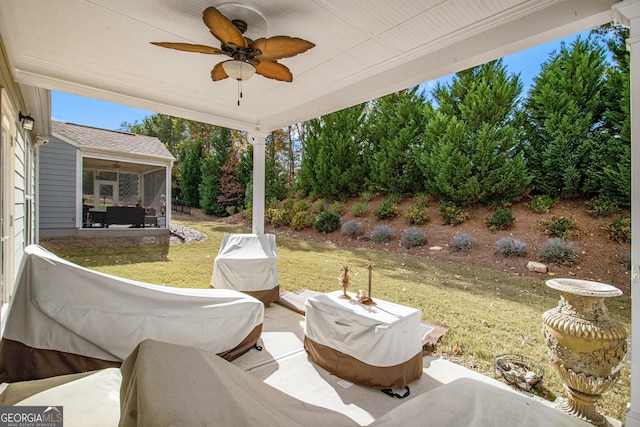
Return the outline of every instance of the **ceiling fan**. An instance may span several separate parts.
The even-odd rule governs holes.
[[[252,40],[243,36],[247,28],[246,22],[238,19],[230,20],[214,7],[207,7],[203,13],[203,19],[213,36],[221,42],[220,48],[196,44],[173,42],[150,42],[155,45],[176,50],[206,54],[216,54],[226,55],[232,58],[215,65],[211,72],[211,77],[214,82],[230,77],[241,82],[252,77],[254,73],[268,78],[291,83],[294,77],[288,67],[277,62],[277,60],[294,56],[312,48],[316,45],[301,38],[285,36],[277,36]]]

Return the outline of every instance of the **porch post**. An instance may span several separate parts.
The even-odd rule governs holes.
[[[253,146],[253,189],[252,212],[252,234],[264,234],[265,195],[265,141],[267,134],[260,132],[253,132],[249,134],[249,140]]]
[[[631,390],[630,401],[626,416],[625,425],[629,427],[640,427],[640,285],[640,233],[640,190],[640,122],[640,114],[635,114],[640,107],[640,2],[627,0],[613,6],[613,16],[616,23],[629,27],[630,35],[627,44],[630,54],[631,126],[631,209],[632,219],[631,268],[631,295],[632,299],[631,314],[631,371]]]

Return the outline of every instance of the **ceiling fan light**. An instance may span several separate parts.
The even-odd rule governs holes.
[[[222,66],[227,75],[235,80],[242,81],[250,79],[255,73],[255,67],[250,64],[249,63],[237,60],[230,60],[223,63]]]

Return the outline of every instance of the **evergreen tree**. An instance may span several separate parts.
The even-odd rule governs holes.
[[[183,148],[182,162],[180,170],[180,178],[179,182],[182,195],[192,206],[200,206],[199,186],[201,182],[202,144],[201,142],[195,142]]]
[[[590,165],[590,153],[598,151],[603,142],[603,129],[606,104],[604,99],[606,67],[604,49],[590,38],[584,39],[578,38],[569,47],[562,45],[559,52],[552,52],[549,60],[542,64],[540,74],[535,78],[526,103],[526,113],[527,117],[526,134],[528,145],[526,152],[529,169],[534,177],[533,183],[536,191],[550,195],[567,197],[581,195],[584,189],[588,188],[587,175]]]
[[[304,153],[298,178],[298,189],[307,194],[312,193],[317,196],[344,200],[360,190],[365,178],[366,169],[362,157],[362,139],[365,123],[365,104],[360,104],[310,121],[307,131],[307,136],[304,142]]]
[[[461,206],[480,202],[501,203],[509,202],[521,195],[530,182],[524,159],[519,132],[521,114],[517,107],[522,85],[518,75],[509,76],[501,59],[458,73],[449,85],[438,85],[433,93],[438,109],[428,103],[425,108],[427,123],[423,136],[423,144],[414,148],[417,163],[423,173],[426,191],[437,196],[442,200],[452,201]]]
[[[222,168],[229,158],[233,146],[233,142],[231,138],[231,132],[229,129],[217,127],[213,132],[210,141],[211,152],[202,160],[201,171],[202,180],[199,186],[200,206],[205,214],[220,216],[224,216],[227,214],[226,207],[218,202],[218,198],[221,194],[220,179],[222,175]]]
[[[385,96],[372,102],[372,106],[368,119],[368,141],[371,153],[367,155],[369,172],[369,180],[373,187],[386,192],[400,194],[415,194],[423,189],[423,179],[412,152],[411,147],[419,143],[425,124],[424,108],[425,98],[422,92],[418,92],[418,86]]]
[[[589,164],[585,173],[586,177],[584,191],[588,196],[597,195],[604,197],[621,205],[631,205],[631,136],[630,113],[630,79],[629,52],[626,47],[626,40],[629,36],[629,29],[607,25],[592,31],[602,39],[610,51],[613,61],[613,66],[609,67],[603,92],[605,105],[603,129],[601,136],[602,143],[589,153]]]

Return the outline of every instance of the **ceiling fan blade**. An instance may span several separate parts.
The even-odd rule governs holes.
[[[231,43],[240,48],[246,47],[246,42],[238,28],[227,18],[223,15],[214,7],[207,7],[203,13],[203,18],[204,22],[210,30],[213,35],[223,44],[227,44]]]
[[[211,72],[211,78],[213,81],[217,81],[225,79],[229,77],[222,66],[223,62],[226,62],[226,60],[215,65]]]
[[[265,77],[281,81],[292,82],[293,78],[291,71],[285,66],[274,61],[260,60],[260,63],[256,67],[256,73]]]
[[[205,54],[225,54],[225,52],[220,49],[204,45],[192,44],[184,43],[162,42],[149,42],[154,45],[177,50]]]
[[[268,38],[261,38],[254,41],[250,46],[253,50],[258,49],[263,53],[257,56],[259,59],[270,60],[274,60],[291,57],[304,52],[316,46],[315,44],[301,38],[285,36],[275,36]]]

